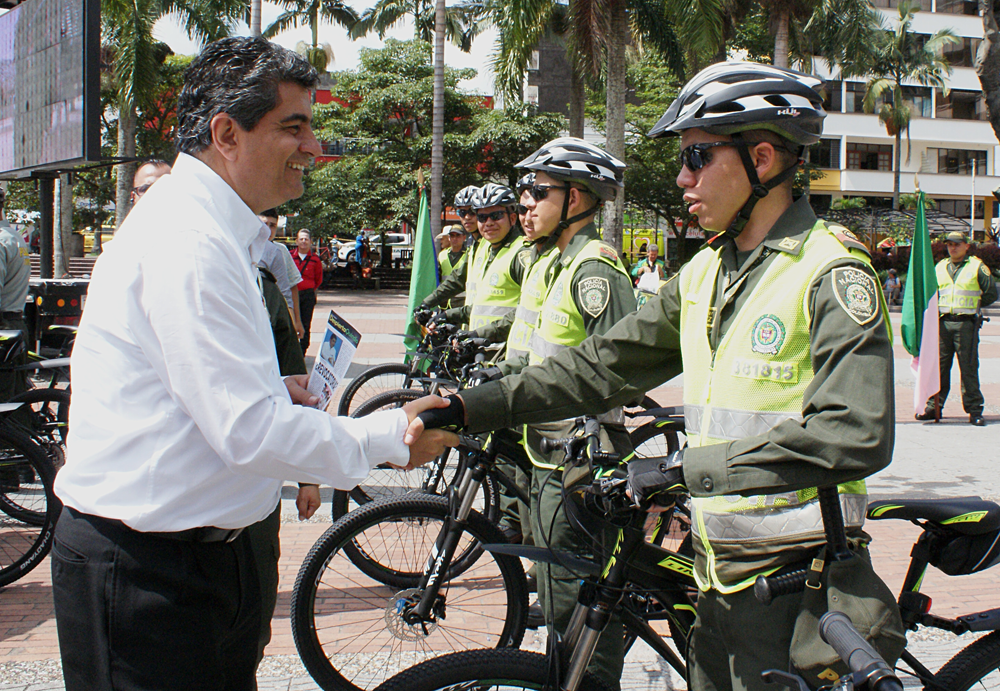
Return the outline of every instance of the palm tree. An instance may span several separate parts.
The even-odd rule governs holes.
[[[431,0],[379,0],[375,4],[363,13],[351,30],[351,38],[361,38],[374,30],[381,40],[393,26],[408,19],[412,20],[414,28],[414,38],[428,42],[433,42],[436,18],[435,3]],[[482,8],[477,2],[445,9],[445,29],[447,38],[464,52],[469,52],[473,41],[483,28],[477,18]]]
[[[324,73],[332,60],[332,50],[328,44],[320,44],[318,34],[321,20],[341,25],[350,31],[358,20],[358,15],[352,7],[339,0],[276,0],[285,10],[277,18],[261,35],[269,39],[290,28],[307,25],[311,28],[311,42],[305,52],[305,57],[320,73]]]
[[[430,218],[432,237],[436,237],[440,232],[442,224],[443,148],[444,124],[444,46],[447,21],[445,0],[435,0],[435,32],[432,133]]]
[[[157,20],[167,15],[173,15],[181,20],[189,37],[200,42],[211,41],[229,35],[236,22],[246,14],[246,0],[102,0],[101,17],[105,53],[110,56],[119,116],[117,157],[132,160],[136,153],[136,109],[153,90],[151,86],[157,82],[160,66],[170,49],[153,38],[152,29]],[[130,194],[135,165],[126,162],[116,168],[116,225],[120,225],[130,207]]]
[[[997,22],[996,13],[992,2],[985,2],[980,5],[982,9],[984,34],[983,45],[977,58],[976,69],[987,104],[987,109],[990,121],[996,137],[1000,140],[1000,29]]]
[[[871,49],[866,58],[857,64],[847,66],[843,73],[845,77],[868,77],[863,104],[866,113],[877,112],[889,135],[895,137],[893,208],[899,209],[900,183],[901,144],[903,132],[907,134],[909,161],[909,127],[912,116],[912,104],[904,99],[903,82],[941,89],[946,96],[949,88],[944,78],[951,72],[951,67],[943,57],[943,48],[960,41],[951,29],[945,28],[939,30],[922,43],[910,28],[918,7],[905,0],[898,6],[899,22],[895,29],[878,31],[874,36]]]

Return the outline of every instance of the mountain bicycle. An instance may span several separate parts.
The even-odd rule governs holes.
[[[432,691],[455,687],[607,691],[607,685],[586,670],[596,642],[613,611],[623,622],[627,637],[641,638],[684,677],[684,663],[659,637],[643,611],[629,611],[633,591],[650,594],[657,607],[653,610],[671,621],[670,636],[681,641],[680,654],[695,615],[695,603],[669,599],[679,592],[694,594],[693,561],[681,553],[658,557],[648,551],[656,545],[645,540],[642,528],[644,516],[625,496],[625,478],[595,467],[589,487],[584,482],[566,491],[567,509],[591,535],[598,536],[605,521],[621,529],[613,550],[594,549],[607,557],[603,564],[532,548],[532,558],[570,566],[584,578],[576,610],[562,636],[550,636],[546,655],[517,650],[465,651],[423,662],[384,683],[378,691]],[[1000,506],[977,498],[949,500],[894,500],[871,503],[867,513],[872,520],[901,519],[913,521],[923,529],[912,550],[910,566],[898,600],[904,624],[913,631],[924,626],[954,633],[991,632],[962,649],[935,673],[905,649],[895,669],[896,674],[916,680],[925,691],[963,691],[1000,688],[1000,608],[947,620],[930,613],[930,598],[919,592],[920,582],[929,563],[956,574],[988,568],[1000,560]],[[804,589],[809,571],[800,569],[758,580],[754,592],[761,601]],[[839,543],[843,534],[843,522],[835,488],[820,488],[820,501],[829,545]],[[567,440],[567,458],[584,456],[606,462],[615,460],[596,451],[596,430],[588,420],[584,442]],[[488,550],[509,555],[523,555],[528,548],[516,545],[487,545]]]
[[[19,409],[23,404],[0,404],[0,586],[6,585],[20,578],[37,566],[44,559],[51,547],[55,524],[61,506],[53,492],[54,468],[45,450],[41,447],[17,425],[10,422],[10,415]]]

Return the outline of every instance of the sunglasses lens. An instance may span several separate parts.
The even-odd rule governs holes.
[[[546,186],[535,185],[530,189],[530,193],[532,197],[535,201],[541,201],[545,199],[548,193],[550,188]]]
[[[681,163],[692,171],[700,170],[704,166],[708,159],[708,152],[703,152],[698,145],[692,145],[681,151]]]
[[[523,215],[527,213],[528,210],[526,206],[522,204],[518,204],[517,207],[517,212],[519,215]]]

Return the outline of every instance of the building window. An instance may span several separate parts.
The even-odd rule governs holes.
[[[981,39],[969,37],[961,37],[959,43],[952,44],[948,44],[943,47],[943,57],[952,67],[974,67],[979,46]]]
[[[847,142],[847,169],[854,170],[869,170],[892,171],[892,145],[867,144]]]
[[[950,214],[959,218],[966,219],[970,218],[970,199],[936,199],[937,207],[938,210]],[[975,206],[975,217],[979,219],[984,219],[984,207],[983,200],[977,200]]]
[[[861,82],[846,82],[846,92],[844,102],[844,112],[851,113],[864,113],[863,101],[866,88],[866,84]]]
[[[931,91],[929,87],[903,86],[902,88],[904,101],[909,102],[913,108],[913,117],[931,118],[932,114],[932,102]]]
[[[828,112],[841,112],[842,108],[842,81],[838,80],[831,80],[824,83],[821,92],[823,95],[823,107]]]
[[[966,15],[979,15],[978,4],[977,0],[937,0],[936,7],[936,12],[943,13]]]
[[[830,169],[840,169],[840,139],[829,139],[823,138],[818,144],[808,148],[808,161],[812,164],[821,168]]]
[[[940,89],[937,93],[936,106],[936,118],[972,120],[988,120],[985,101],[981,91],[973,91],[952,89],[946,97]]]
[[[872,3],[875,7],[896,9],[902,0],[874,0]],[[912,2],[911,4],[924,11],[931,11],[931,0],[919,0],[919,2]]]
[[[928,148],[926,156],[927,172],[945,174],[971,175],[974,160],[977,175],[986,175],[987,163],[987,151],[980,150],[947,149],[941,148]]]

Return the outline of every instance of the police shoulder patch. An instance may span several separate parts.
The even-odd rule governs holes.
[[[992,274],[990,269],[988,265],[984,262],[981,265],[982,270],[985,274],[987,276],[991,276]]]
[[[866,325],[878,317],[880,309],[879,296],[879,287],[876,281],[870,274],[859,268],[847,266],[834,268],[831,272],[834,290],[838,303],[850,317],[860,325]]]
[[[595,318],[601,315],[608,304],[610,296],[610,284],[608,278],[598,277],[592,277],[581,280],[578,287],[579,302],[585,312]]]

